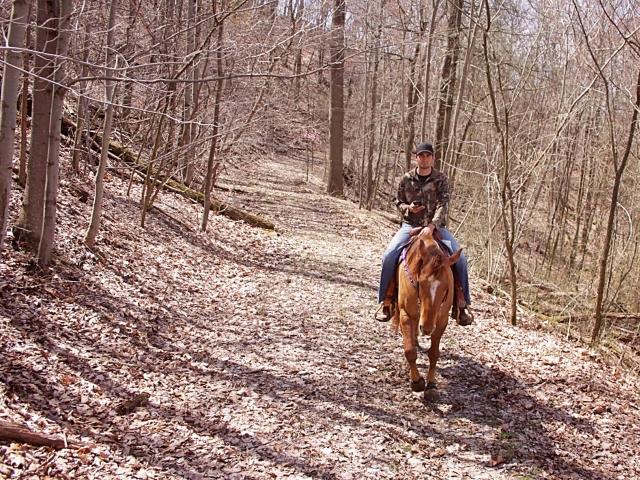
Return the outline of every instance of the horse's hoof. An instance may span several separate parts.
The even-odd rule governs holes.
[[[439,395],[436,384],[432,382],[428,383],[425,390],[424,391],[424,397],[425,401],[431,402],[435,402],[439,399]]]
[[[424,378],[419,378],[416,382],[412,381],[411,384],[411,389],[415,392],[420,392],[425,390],[425,383]]]

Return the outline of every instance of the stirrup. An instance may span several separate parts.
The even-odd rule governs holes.
[[[383,302],[378,308],[374,314],[374,319],[379,322],[386,322],[390,321],[391,317],[391,305],[385,305]]]
[[[461,326],[467,326],[472,325],[474,321],[474,317],[472,313],[468,311],[468,307],[459,307],[457,312],[456,319],[457,324]]]

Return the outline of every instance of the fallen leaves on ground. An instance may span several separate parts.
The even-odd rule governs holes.
[[[639,477],[640,406],[637,377],[600,362],[597,356],[535,327],[535,320],[525,318],[518,329],[504,322],[504,301],[479,288],[474,288],[476,323],[467,329],[452,324],[445,334],[439,366],[439,401],[425,405],[420,395],[411,392],[400,338],[372,319],[381,253],[395,229],[383,216],[360,210],[349,202],[324,195],[318,181],[304,182],[304,164],[295,173],[291,162],[265,161],[226,181],[243,192],[228,193],[228,200],[276,221],[277,232],[262,231],[215,215],[207,233],[197,231],[200,208],[166,192],[159,199],[163,209],[193,228],[187,229],[158,212],[149,212],[145,229],[139,226],[138,190],[126,197],[126,182],[108,177],[105,216],[96,252],[86,249],[80,242],[91,207],[70,196],[70,173],[62,177],[57,261],[49,274],[31,271],[28,255],[20,251],[4,251],[0,265],[0,418],[43,433],[63,436],[84,446],[58,451],[16,443],[0,444],[0,478],[49,478],[186,479],[223,478],[487,478],[560,478],[629,479]],[[91,191],[90,179],[73,180]],[[424,373],[427,360],[423,351],[418,364]]]

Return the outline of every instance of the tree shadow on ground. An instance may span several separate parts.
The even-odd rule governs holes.
[[[274,401],[275,413],[285,421],[294,422],[303,418],[330,431],[336,425],[360,426],[362,422],[354,413],[365,414],[389,437],[406,444],[420,442],[420,448],[428,448],[423,438],[434,438],[442,442],[465,444],[480,454],[490,453],[505,444],[494,437],[475,438],[460,429],[453,430],[430,421],[430,415],[439,415],[408,396],[399,402],[397,395],[387,395],[388,389],[408,389],[407,383],[387,374],[365,374],[367,362],[381,354],[372,347],[358,345],[356,337],[341,345],[334,344],[335,338],[318,332],[312,344],[302,335],[284,339],[277,334],[254,342],[250,334],[225,341],[226,360],[215,357],[202,342],[197,333],[211,327],[202,319],[193,319],[171,308],[147,309],[110,293],[90,278],[82,278],[73,294],[77,304],[99,314],[104,328],[117,326],[121,332],[117,338],[129,348],[121,349],[117,343],[99,342],[84,331],[45,311],[27,314],[24,320],[11,323],[43,351],[52,353],[79,377],[101,388],[108,399],[123,400],[131,397],[145,374],[169,375],[172,367],[200,384],[222,384],[228,389],[248,388],[257,395],[257,401]],[[575,464],[555,454],[553,441],[546,432],[543,422],[552,419],[566,422],[583,433],[592,434],[591,425],[530,396],[517,378],[499,369],[485,367],[464,356],[445,353],[442,358],[448,362],[439,370],[451,381],[443,391],[445,404],[451,405],[447,418],[465,418],[476,424],[495,428],[505,425],[509,434],[520,432],[531,441],[527,455],[515,448],[514,461],[521,460],[555,478],[573,474],[584,478],[609,479],[605,474]],[[116,423],[109,411],[86,411],[79,393],[70,393],[48,373],[16,361],[5,344],[1,352],[7,360],[0,370],[3,379],[17,399],[54,420],[73,435],[89,437],[122,449],[121,438],[133,437],[128,453],[151,465],[159,465],[160,460],[147,453],[159,447],[151,438],[127,424]],[[212,405],[203,391],[203,403],[188,406],[175,400],[163,404],[153,400],[146,409],[154,418],[186,428],[191,432],[210,437],[256,458],[266,459],[275,465],[294,468],[297,473],[315,477],[334,478],[333,472],[300,456],[284,453],[270,446],[279,433],[257,435],[251,440],[210,411],[218,406],[233,406],[237,400],[212,396],[219,405]],[[312,363],[318,371],[316,375],[300,375],[293,373],[291,358],[276,359],[266,355],[265,346],[279,342],[288,342],[307,351]],[[216,249],[204,239],[191,232],[185,237],[205,255],[226,255],[229,261],[267,270],[284,271],[260,264],[258,255],[252,254],[247,261],[222,249]],[[313,357],[322,348],[335,351],[335,357],[343,357],[351,366],[339,376],[325,375],[324,370],[335,369],[335,363],[313,362]],[[178,475],[189,476],[195,471],[206,472],[211,466],[196,458],[187,458],[187,465],[160,465]],[[32,289],[34,294],[51,304],[63,297],[53,284]],[[176,328],[192,329],[192,336],[185,345],[176,344],[171,337]],[[161,440],[160,447],[167,454],[183,454],[170,437]],[[62,390],[70,396],[70,411],[62,413],[56,400]],[[262,366],[241,363],[242,355],[250,352],[263,359]],[[540,415],[522,417],[517,405],[531,404],[527,410]],[[299,274],[306,274],[294,259],[286,267]],[[97,369],[97,359],[111,362],[109,371]],[[102,438],[100,429],[116,431],[116,438]],[[164,222],[174,229],[169,232],[184,234],[174,223]],[[76,352],[77,348],[93,353],[90,359]],[[504,410],[496,413],[495,398]],[[129,380],[122,376],[122,370],[132,373]],[[119,276],[118,268],[108,265]]]
[[[232,248],[226,249],[216,245],[194,232],[185,232],[183,228],[170,220],[160,216],[155,218],[169,228],[182,236],[184,240],[201,251],[203,255],[210,255],[237,264],[270,272],[280,272],[285,274],[298,275],[309,278],[329,281],[334,283],[370,289],[373,293],[378,286],[362,279],[368,277],[368,272],[355,272],[353,266],[339,261],[322,261],[309,257],[303,258],[289,251],[279,251],[272,253],[264,253],[254,252],[243,245],[228,244]],[[245,248],[242,255],[237,255],[240,247]]]
[[[99,344],[79,330],[74,340],[85,348],[93,347],[97,358],[110,359],[123,367],[162,374],[167,359],[193,380],[224,383],[232,388],[248,387],[261,399],[270,399],[278,405],[294,405],[276,412],[291,421],[302,417],[321,425],[349,425],[357,429],[361,422],[352,413],[363,413],[387,427],[385,434],[410,445],[417,438],[431,437],[448,443],[463,443],[478,453],[487,454],[504,445],[495,438],[474,438],[458,431],[437,428],[428,418],[434,411],[416,405],[416,398],[383,407],[371,400],[382,396],[380,381],[363,379],[358,369],[338,379],[302,377],[264,368],[256,368],[231,360],[248,348],[246,338],[229,347],[230,358],[225,360],[214,358],[203,348],[171,344],[165,340],[152,349],[141,338],[149,335],[148,328],[162,329],[163,324],[190,324],[190,319],[175,312],[164,318],[147,318],[148,312],[138,310],[138,322],[127,313],[136,305],[124,305],[122,299],[111,298],[94,286],[89,292],[99,296],[112,315],[135,323],[129,327],[146,335],[132,336],[129,347],[135,347],[128,355],[120,352],[117,345]],[[593,429],[588,422],[575,418],[528,395],[518,379],[499,369],[485,367],[464,356],[448,354],[447,364],[441,370],[443,376],[451,380],[444,392],[444,402],[452,406],[449,418],[463,417],[475,423],[492,426],[507,425],[510,432],[526,437],[530,454],[521,456],[517,448],[513,460],[522,460],[556,478],[579,474],[581,478],[608,479],[606,475],[574,464],[555,454],[553,442],[543,427],[545,421],[552,419],[562,421],[582,432],[591,434]],[[159,447],[142,433],[115,423],[108,411],[97,412],[82,410],[79,393],[69,404],[71,412],[61,412],[55,398],[59,397],[61,386],[44,371],[38,371],[9,359],[2,371],[11,372],[9,386],[18,399],[52,419],[73,435],[89,437],[122,448],[117,438],[134,437],[128,453],[152,465],[160,460],[150,457],[147,452]],[[175,407],[172,403],[159,404],[152,402],[148,409],[150,414],[167,422],[176,422],[196,433],[218,439],[246,454],[294,469],[301,474],[323,478],[335,478],[334,473],[301,458],[270,448],[275,437],[257,435],[250,443],[244,434],[220,419],[211,421],[210,404]],[[78,376],[104,390],[112,398],[128,399],[134,392],[131,387],[107,372],[96,369],[95,363],[79,356],[65,345],[74,339],[70,331],[64,332],[64,342],[59,342],[57,335],[67,327],[55,319],[33,317],[28,322],[12,322],[45,351],[55,355]],[[187,457],[189,462],[182,466],[161,465],[179,475],[192,475],[194,470],[204,472],[209,467]],[[100,437],[100,424],[103,430],[116,430],[116,440]],[[161,446],[167,454],[182,454],[172,449],[170,438]],[[521,417],[523,404],[531,405],[528,410],[538,415]],[[409,388],[405,383],[396,379],[391,381],[395,388]],[[416,409],[424,408],[424,414],[416,414]],[[496,408],[496,401],[503,405],[502,410]],[[344,393],[349,390],[357,393],[350,396]]]
[[[448,419],[466,419],[478,425],[485,425],[496,429],[496,435],[491,443],[485,439],[469,438],[467,444],[470,448],[478,449],[478,443],[483,444],[480,449],[491,453],[495,462],[517,462],[531,465],[553,478],[576,478],[600,480],[608,480],[614,478],[594,467],[588,467],[559,454],[557,441],[550,437],[548,432],[555,422],[576,431],[582,436],[597,438],[597,432],[588,420],[578,417],[551,404],[543,402],[528,393],[530,386],[525,385],[516,377],[505,371],[495,367],[488,367],[467,356],[446,352],[442,356],[438,371],[447,382],[435,405],[428,405]],[[449,407],[444,414],[439,407]]]
[[[101,320],[110,326],[125,327],[116,317],[129,321],[128,330],[137,334],[119,338],[129,349],[120,349],[116,341],[111,345],[97,341],[81,329],[68,328],[63,319],[37,315],[23,321],[14,319],[11,323],[48,357],[52,355],[77,377],[98,387],[114,406],[120,401],[130,399],[138,392],[136,386],[145,373],[167,374],[165,362],[180,366],[182,372],[188,372],[193,379],[200,377],[203,381],[222,380],[228,377],[212,369],[203,369],[179,357],[190,350],[177,348],[166,341],[161,342],[167,351],[160,348],[151,349],[143,339],[147,334],[162,330],[164,322],[188,322],[189,318],[172,315],[168,318],[145,318],[145,311],[139,308],[133,317],[130,313],[138,308],[132,304],[123,305],[121,300],[112,298],[94,285],[87,293],[101,299],[103,305],[109,307],[110,315]],[[125,454],[133,455],[152,466],[158,466],[185,478],[215,473],[215,469],[227,466],[224,456],[219,456],[217,465],[203,465],[195,455],[190,457],[185,451],[172,447],[175,438],[171,435],[159,444],[158,437],[152,438],[123,423],[114,420],[113,408],[89,408],[81,393],[69,391],[50,370],[37,368],[20,360],[20,356],[10,352],[10,345],[0,345],[0,352],[5,360],[0,371],[0,380],[6,385],[9,395],[55,422],[69,434],[75,437],[93,438],[97,443],[108,443]],[[271,440],[248,442],[246,435],[232,427],[216,415],[210,415],[211,404],[175,407],[173,403],[157,404],[152,402],[145,408],[155,418],[167,423],[174,422],[199,435],[221,440],[226,446],[237,449],[248,456],[254,456],[314,478],[335,478],[334,474],[322,466],[316,465],[303,458],[270,448]],[[184,465],[166,464],[148,452],[157,452],[188,460]],[[123,370],[132,375],[126,383],[116,378]],[[78,295],[86,306],[96,308],[88,300],[90,295]],[[91,352],[91,359],[77,355],[78,349]],[[214,398],[228,405],[229,401],[222,398]],[[243,478],[253,478],[244,471]],[[62,412],[61,405],[70,409]],[[121,439],[129,438],[124,446]],[[64,405],[58,400],[65,397]]]

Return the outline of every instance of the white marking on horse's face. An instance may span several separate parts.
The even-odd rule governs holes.
[[[432,304],[435,304],[436,300],[436,295],[441,283],[441,281],[436,279],[432,279],[430,283],[430,293]]]

